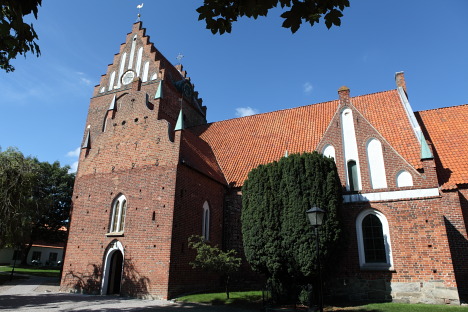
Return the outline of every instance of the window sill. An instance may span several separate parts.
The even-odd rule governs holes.
[[[124,235],[124,233],[122,232],[114,232],[110,233],[107,233],[106,236],[109,237],[123,237]]]
[[[386,263],[364,263],[366,264],[361,264],[360,269],[364,271],[395,271],[394,267]]]

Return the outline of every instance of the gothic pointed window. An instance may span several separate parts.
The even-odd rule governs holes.
[[[125,196],[123,195],[119,195],[114,201],[112,205],[112,212],[109,233],[123,233],[124,229],[126,212],[127,208],[127,201]]]
[[[384,215],[377,211],[370,209],[364,211],[357,217],[356,224],[358,240],[359,257],[361,268],[366,269],[390,269],[392,266],[392,261],[388,223]]]
[[[205,202],[203,206],[203,210],[202,229],[202,234],[203,238],[207,241],[209,240],[210,228],[210,210],[208,202]]]

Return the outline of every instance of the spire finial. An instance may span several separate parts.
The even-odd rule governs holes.
[[[140,15],[141,11],[141,8],[143,8],[144,3],[140,3],[142,4],[137,5],[138,13],[137,18],[137,22],[141,21],[140,20],[141,14]]]

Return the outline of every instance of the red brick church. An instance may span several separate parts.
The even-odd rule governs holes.
[[[344,192],[341,212],[347,243],[334,276],[326,285],[336,296],[348,300],[390,300],[407,302],[458,303],[468,298],[468,241],[466,223],[468,219],[468,151],[468,105],[413,112],[409,102],[403,73],[396,73],[396,89],[352,97],[348,88],[341,87],[335,100],[306,106],[211,123],[206,122],[207,110],[182,66],[173,66],[149,40],[140,21],[134,26],[96,87],[90,102],[73,196],[73,210],[61,284],[63,290],[145,297],[166,298],[212,286],[217,277],[190,268],[195,253],[187,247],[189,235],[197,234],[225,248],[242,250],[240,223],[242,187],[249,171],[259,165],[280,159],[286,154],[317,151],[335,159]]]

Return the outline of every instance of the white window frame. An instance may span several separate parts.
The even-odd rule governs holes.
[[[204,202],[203,207],[202,226],[202,235],[205,241],[209,241],[210,235],[210,209],[209,205],[207,201]]]
[[[112,206],[112,212],[109,229],[109,234],[122,234],[124,231],[125,223],[125,219],[127,208],[128,203],[126,197],[122,194],[121,194],[114,199]]]
[[[356,219],[356,227],[357,237],[360,268],[364,270],[394,270],[393,266],[393,262],[390,235],[388,222],[385,216],[380,212],[376,210],[372,209],[366,209],[359,214]],[[382,225],[386,258],[386,263],[366,263],[365,256],[364,242],[363,238],[362,223],[365,217],[372,214],[377,217],[380,221]]]

